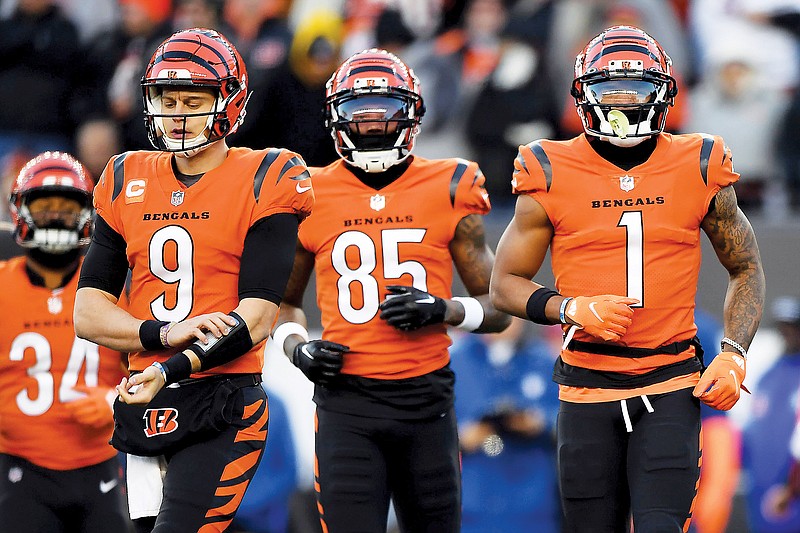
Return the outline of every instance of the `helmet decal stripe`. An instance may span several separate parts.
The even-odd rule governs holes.
[[[190,52],[180,51],[167,51],[155,60],[154,65],[155,65],[163,61],[178,60],[184,60],[189,61],[198,65],[209,71],[212,75],[217,76],[217,72],[210,63]]]
[[[595,56],[591,60],[588,65],[589,69],[599,60],[603,57],[612,53],[628,51],[633,52],[641,53],[648,56],[652,60],[657,61],[660,59],[650,52],[647,47],[632,43],[630,44],[622,44],[605,47]]]
[[[230,69],[228,66],[226,59],[222,53],[213,47],[204,42],[197,43],[197,41],[188,39],[175,39],[172,41],[176,43],[180,42],[192,44],[209,50],[217,56],[220,60],[220,64],[225,66],[227,74],[231,73]],[[189,53],[194,55],[191,51]]]

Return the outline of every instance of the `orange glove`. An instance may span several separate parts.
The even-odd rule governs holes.
[[[599,295],[588,297],[581,296],[573,298],[568,304],[564,314],[587,333],[606,341],[618,341],[625,333],[632,322],[633,311],[629,306],[640,302],[636,299],[613,295]]]
[[[742,385],[746,372],[745,359],[735,352],[720,352],[703,373],[698,383],[693,390],[693,395],[711,407],[720,410],[730,410],[740,398],[740,389],[748,390]]]
[[[99,387],[93,387],[79,386],[74,389],[85,394],[85,396],[64,405],[68,410],[75,421],[85,426],[96,429],[101,429],[113,424],[113,412],[111,403],[116,396],[116,390]]]

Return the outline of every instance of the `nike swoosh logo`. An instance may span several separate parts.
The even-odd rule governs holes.
[[[308,352],[308,347],[309,346],[305,345],[301,348],[301,352],[311,360],[315,360],[314,359],[313,355]]]
[[[301,183],[297,183],[296,187],[296,191],[301,194],[311,189],[313,187],[309,186],[304,187],[299,184]]]
[[[732,370],[728,370],[728,371],[732,377],[733,375],[733,381],[736,385],[736,392],[739,392],[739,378],[736,377],[736,372],[735,372]]]
[[[118,485],[118,479],[114,479],[107,481],[100,481],[99,486],[101,493],[107,493],[111,490]]]
[[[429,304],[431,304],[435,302],[435,301],[434,297],[429,295],[425,298],[415,300],[416,303]]]
[[[600,322],[604,322],[604,321],[595,309],[597,302],[591,302],[588,306],[590,310],[594,315]]]

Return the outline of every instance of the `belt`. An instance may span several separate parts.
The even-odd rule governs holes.
[[[568,344],[567,349],[573,351],[578,351],[602,355],[606,355],[619,357],[636,358],[645,357],[664,354],[669,355],[677,355],[687,350],[692,344],[693,339],[681,340],[655,348],[645,348],[629,347],[616,345],[595,343],[573,340]]]

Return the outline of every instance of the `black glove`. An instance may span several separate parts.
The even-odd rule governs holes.
[[[292,361],[312,382],[323,385],[327,384],[339,374],[343,364],[343,353],[349,351],[349,347],[325,340],[314,340],[298,344],[293,351]]]
[[[392,285],[387,287],[389,293],[380,306],[380,318],[388,322],[391,326],[404,331],[412,331],[431,324],[436,324],[444,322],[446,309],[446,304],[444,300],[429,293],[412,287]]]

